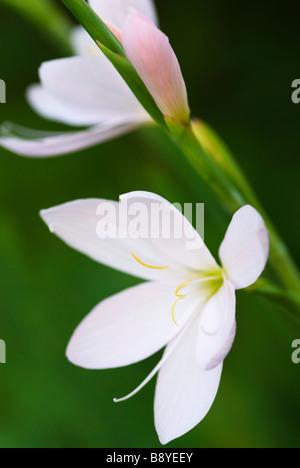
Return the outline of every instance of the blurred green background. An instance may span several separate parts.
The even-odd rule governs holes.
[[[159,354],[139,364],[121,369],[102,371],[86,371],[72,366],[65,357],[65,349],[72,332],[85,315],[102,299],[135,284],[137,280],[99,265],[70,249],[49,233],[39,218],[39,210],[74,199],[93,197],[117,199],[119,194],[133,190],[147,190],[156,192],[173,202],[205,202],[205,242],[216,256],[230,218],[208,188],[194,173],[179,151],[161,131],[149,128],[89,150],[60,158],[40,160],[23,159],[0,148],[0,337],[7,343],[7,365],[0,365],[0,447],[96,447],[117,448],[160,447],[153,424],[153,404],[155,379],[133,399],[117,405],[111,400],[126,394],[138,385],[159,360]],[[166,0],[157,3],[162,27],[169,36],[180,61],[187,84],[193,113],[214,126],[229,144],[296,259],[300,258],[299,233],[299,201],[300,107],[291,102],[291,81],[300,77],[299,50],[300,31],[295,2],[253,2],[188,0],[181,2]],[[289,318],[287,310],[241,291],[238,295],[238,335],[232,351],[226,360],[220,389],[216,400],[206,419],[190,433],[171,443],[169,447],[298,447],[300,438],[300,367],[291,362],[291,341],[300,338],[300,324]],[[0,2],[0,78],[7,82],[7,105],[0,104],[1,122],[8,120],[37,129],[64,129],[61,125],[44,121],[29,108],[23,96],[27,86],[37,81],[37,71],[41,62],[63,56],[62,48],[24,18]]]

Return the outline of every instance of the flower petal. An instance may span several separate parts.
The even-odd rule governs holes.
[[[37,113],[44,118],[55,121],[65,123],[68,125],[77,126],[81,127],[87,125],[87,126],[95,124],[92,122],[91,116],[84,117],[80,112],[73,112],[70,105],[63,102],[55,98],[44,88],[40,85],[32,85],[27,90],[27,98],[31,106],[35,111]]]
[[[73,46],[74,51],[76,56],[101,56],[102,52],[91,37],[87,32],[82,26],[75,26],[72,31],[71,36],[71,42]]]
[[[43,157],[58,156],[78,151],[117,137],[130,131],[136,128],[137,125],[128,125],[118,125],[94,127],[87,130],[74,132],[57,134],[49,132],[47,136],[40,138],[30,139],[14,136],[8,136],[0,137],[0,145],[8,150],[21,156],[38,157]],[[29,134],[34,131],[28,130]]]
[[[157,352],[179,333],[179,329],[172,320],[171,311],[174,300],[174,290],[177,284],[173,282],[149,282],[129,289],[101,302],[84,320],[76,330],[68,346],[67,357],[73,364],[90,369],[101,369],[125,366],[142,360]],[[178,306],[181,324],[185,324],[195,310],[195,301],[190,300]]]
[[[183,435],[192,429],[205,418],[215,399],[219,386],[222,370],[222,364],[213,370],[209,371],[204,371],[200,370],[196,362],[197,322],[194,320],[171,355],[159,371],[156,389],[155,400],[155,425],[160,440],[162,444],[166,444],[172,440]],[[165,353],[168,353],[168,348],[172,346],[172,341],[167,347]]]
[[[202,312],[199,324],[197,347],[197,362],[199,367],[203,370],[210,370],[220,365],[228,354],[232,346],[235,337],[236,327],[235,312],[236,314],[236,305],[235,290],[232,284],[226,280],[218,292],[211,297],[208,301]]]
[[[269,240],[268,231],[260,214],[252,207],[248,205],[237,211],[232,220],[220,249],[219,255],[230,281],[235,285],[236,289],[246,288],[255,282],[264,270],[268,259],[269,251]]]
[[[40,77],[44,91],[43,101],[39,102],[34,94],[29,93],[29,98],[33,107],[37,108],[38,112],[48,118],[49,114],[48,106],[51,96],[53,101],[52,117],[56,116],[56,120],[69,124],[82,126],[95,125],[117,119],[130,122],[135,121],[141,122],[150,120],[148,115],[116,70],[104,55],[94,56],[74,57],[46,62],[40,67]],[[64,107],[64,112],[60,115],[59,110]]]
[[[126,20],[122,33],[122,42],[128,57],[156,102],[162,113],[169,116],[184,122],[189,122],[190,112],[188,103],[186,86],[182,75],[179,63],[166,35],[161,32],[156,26],[144,17],[135,11],[131,11]]]
[[[180,233],[181,238],[173,239],[172,226],[167,238],[160,237],[159,225],[161,224],[160,212],[167,223],[167,227],[172,214],[180,223],[187,222],[180,213],[168,202],[162,198],[146,192],[134,192],[120,197],[120,203],[102,200],[81,200],[69,203],[41,212],[41,216],[52,231],[69,245],[99,262],[141,278],[154,280],[175,277],[183,280],[200,274],[189,270],[197,265],[198,269],[212,267],[216,265],[214,260],[199,237],[198,249],[191,252],[187,249],[186,244],[190,239],[185,237],[184,233]],[[153,204],[161,210],[153,213]]]
[[[139,206],[146,208],[145,219],[148,215],[148,219],[143,221],[149,226],[149,233],[151,237],[151,243],[155,248],[159,252],[172,263],[176,263],[183,266],[191,274],[191,270],[195,270],[197,276],[203,272],[217,269],[218,265],[206,246],[200,236],[185,216],[172,204],[162,197],[153,193],[140,191],[135,191],[121,196],[120,199],[127,207],[127,209],[134,212],[134,207],[138,212]]]
[[[103,264],[140,278],[152,280],[167,278],[171,275],[170,268],[163,268],[168,265],[168,260],[165,256],[152,246],[148,239],[136,239],[128,235],[128,225],[131,225],[126,213],[118,202],[95,199],[89,200],[80,200],[42,211],[41,216],[50,229],[54,233],[70,246],[78,251]],[[140,259],[154,268],[143,266],[136,259]],[[185,273],[182,268],[178,273],[179,278]],[[161,270],[155,267],[162,267]]]
[[[121,29],[125,21],[129,8],[133,7],[148,18],[155,23],[157,23],[157,16],[153,1],[151,0],[89,0],[89,3],[93,9],[104,22],[107,21],[111,23],[117,27]]]

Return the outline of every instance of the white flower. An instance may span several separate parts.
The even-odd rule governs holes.
[[[126,204],[127,220],[124,215],[109,218],[108,232],[102,234],[98,215],[106,201],[93,199],[76,201],[41,212],[42,218],[53,232],[69,245],[99,262],[149,281],[118,294],[102,302],[87,316],[74,333],[67,350],[68,359],[76,365],[90,369],[105,369],[129,365],[144,359],[166,346],[162,359],[154,370],[138,388],[124,399],[129,398],[141,388],[158,372],[155,400],[155,424],[161,443],[165,444],[189,431],[205,417],[217,394],[224,360],[231,348],[235,337],[236,325],[235,313],[236,307],[235,290],[247,287],[255,282],[262,272],[267,262],[269,247],[268,233],[262,218],[254,208],[247,206],[240,209],[234,216],[219,250],[222,267],[218,265],[198,234],[184,216],[168,202],[157,195],[145,192],[134,192],[120,197],[120,203],[111,202],[117,215]],[[151,209],[153,205],[159,206],[164,219],[170,220],[174,233],[180,225],[184,227],[181,237],[171,234],[169,239],[161,237],[132,239],[124,234],[132,220],[128,214],[137,214],[136,206],[143,206],[148,209],[139,212],[139,226],[144,225],[155,232],[157,220]],[[191,239],[198,249],[187,249]],[[120,236],[110,236],[106,234],[117,232]]]
[[[82,27],[75,27],[72,39],[76,57],[55,60],[42,64],[39,71],[41,84],[30,87],[27,96],[30,104],[42,117],[77,127],[89,127],[84,130],[58,134],[37,132],[12,125],[2,127],[0,144],[7,149],[21,155],[35,157],[55,156],[72,152],[112,139],[145,124],[153,122],[151,118],[139,102],[123,79]],[[125,48],[149,90],[163,112],[188,120],[189,116],[186,90],[178,62],[166,36],[158,30],[156,14],[152,0],[88,0],[91,6],[121,42],[124,42]]]

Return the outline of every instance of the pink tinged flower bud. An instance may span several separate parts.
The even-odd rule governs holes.
[[[127,17],[122,33],[122,43],[128,57],[151,94],[162,113],[167,116],[174,118],[188,124],[190,117],[190,111],[188,103],[187,91],[178,60],[170,44],[168,37],[162,32],[149,20],[132,8]]]
[[[118,27],[108,21],[105,21],[105,23],[106,25],[119,41],[120,42],[122,42],[122,38],[121,31]]]

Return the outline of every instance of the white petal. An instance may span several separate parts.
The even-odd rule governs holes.
[[[210,370],[220,365],[228,354],[232,346],[235,337],[236,327],[236,321],[235,317],[236,309],[236,305],[235,290],[232,284],[226,280],[218,292],[211,297],[204,308],[201,315],[199,325],[197,345],[197,362],[200,368],[204,370]]]
[[[177,346],[161,369],[158,376],[155,398],[155,421],[156,429],[162,444],[166,444],[172,440],[181,436],[192,429],[205,418],[215,399],[219,386],[222,370],[222,363],[212,371],[201,371],[197,365],[196,360],[197,322],[195,320],[188,329]],[[168,353],[168,348],[172,346],[172,341],[166,349],[165,353]]]
[[[142,360],[157,352],[178,334],[180,330],[173,322],[171,312],[174,301],[174,290],[177,284],[173,282],[150,282],[129,289],[102,302],[87,316],[74,333],[67,350],[68,359],[73,363],[81,367],[92,369],[101,369],[125,366]],[[180,317],[181,325],[185,324],[195,310],[195,300],[188,300],[178,305],[178,313]]]
[[[38,111],[46,117],[50,115],[47,107],[49,103],[49,94],[55,101],[53,106],[58,103],[66,109],[60,119],[57,111],[57,120],[74,125],[74,118],[77,125],[92,125],[117,119],[129,121],[148,121],[149,117],[124,81],[103,54],[97,57],[75,57],[50,61],[43,64],[40,69],[40,76],[43,87],[48,97],[44,106],[42,102],[38,104]],[[31,103],[36,106],[36,99]]]
[[[236,289],[246,288],[256,281],[263,271],[266,265],[269,253],[269,240],[268,231],[260,214],[252,207],[248,205],[240,209],[234,216],[228,229],[224,240],[220,248],[219,255],[230,281],[235,285]]]
[[[89,0],[89,3],[94,10],[103,21],[107,21],[111,23],[121,29],[125,21],[129,8],[133,7],[152,21],[157,24],[157,16],[153,0]]]
[[[171,277],[172,267],[164,269],[149,268],[141,265],[132,255],[132,253],[143,262],[155,267],[163,267],[169,265],[169,259],[152,246],[148,239],[138,239],[132,238],[127,234],[128,220],[119,203],[105,200],[93,199],[89,200],[81,200],[69,203],[41,212],[42,218],[53,232],[70,246],[97,261],[108,266],[144,279],[158,279]],[[181,277],[186,273],[180,269],[177,276]],[[175,270],[179,270],[176,265]]]
[[[157,195],[146,192],[134,192],[120,197],[120,203],[103,200],[80,200],[42,211],[41,216],[52,231],[69,245],[99,262],[119,270],[141,278],[154,280],[175,277],[180,279],[177,285],[187,280],[198,279],[201,273],[204,277],[218,268],[213,258],[194,229],[176,208],[167,201]],[[193,234],[193,241],[197,246],[197,250],[188,250],[191,239],[189,234]],[[175,229],[179,236],[174,238],[174,227],[182,227],[182,223],[188,229],[183,230]]]
[[[27,93],[27,98],[31,106],[38,114],[44,118],[55,121],[64,123],[68,125],[76,126],[80,127],[94,125],[94,119],[89,115],[85,115],[77,111],[75,113],[71,108],[71,106],[56,98],[40,85],[33,85],[28,88]]]
[[[66,124],[80,127],[93,125],[94,120],[88,112],[86,114],[80,112],[78,109],[74,112],[71,105],[56,98],[44,88],[40,85],[32,85],[27,91],[27,97],[29,102],[36,112],[45,118],[55,121],[59,121]],[[144,123],[147,119],[139,112],[131,115],[125,111],[123,115],[120,109],[119,113],[109,115],[109,113],[103,115],[103,120],[97,123],[98,126],[102,125],[103,126],[112,128],[122,125],[134,125],[138,126]]]
[[[98,47],[94,41],[84,28],[80,26],[74,26],[71,36],[71,41],[74,49],[75,55],[84,56],[88,55],[89,56],[99,56],[103,54],[99,47]]]
[[[121,203],[97,199],[85,200],[80,200],[42,211],[41,216],[50,229],[54,233],[70,246],[97,261],[111,267],[144,279],[154,280],[174,277],[179,278],[177,286],[184,280],[197,275],[197,273],[187,270],[197,256],[204,266],[201,254],[206,252],[206,248],[201,249],[192,255],[188,254],[184,239],[175,239],[172,244],[172,239],[151,238],[157,223],[157,217],[152,215],[149,201],[161,202],[167,209],[167,214],[174,209],[167,201],[146,192],[134,192],[127,197],[131,202],[126,203],[127,195],[121,196]],[[148,229],[137,238],[132,228],[136,226],[136,219],[138,225],[144,226]],[[137,208],[132,202],[139,202]],[[207,258],[203,258],[206,266]],[[183,216],[178,212],[181,220]],[[174,302],[176,298],[174,294]]]
[[[139,205],[147,207],[148,219],[145,223],[149,225],[149,234],[151,234],[151,243],[158,252],[170,261],[182,266],[186,269],[195,271],[199,277],[199,272],[207,272],[216,270],[219,267],[200,236],[185,216],[168,201],[158,195],[147,192],[138,191],[123,195],[120,198],[123,203],[127,205],[128,209],[134,210],[135,206],[138,212]]]
[[[13,136],[9,136],[0,137],[0,146],[1,146],[12,152],[22,156],[35,157],[43,157],[58,156],[70,153],[84,149],[117,137],[136,128],[137,125],[128,125],[95,127],[86,130],[74,132],[59,134],[50,133],[45,137],[34,139],[29,139]]]

